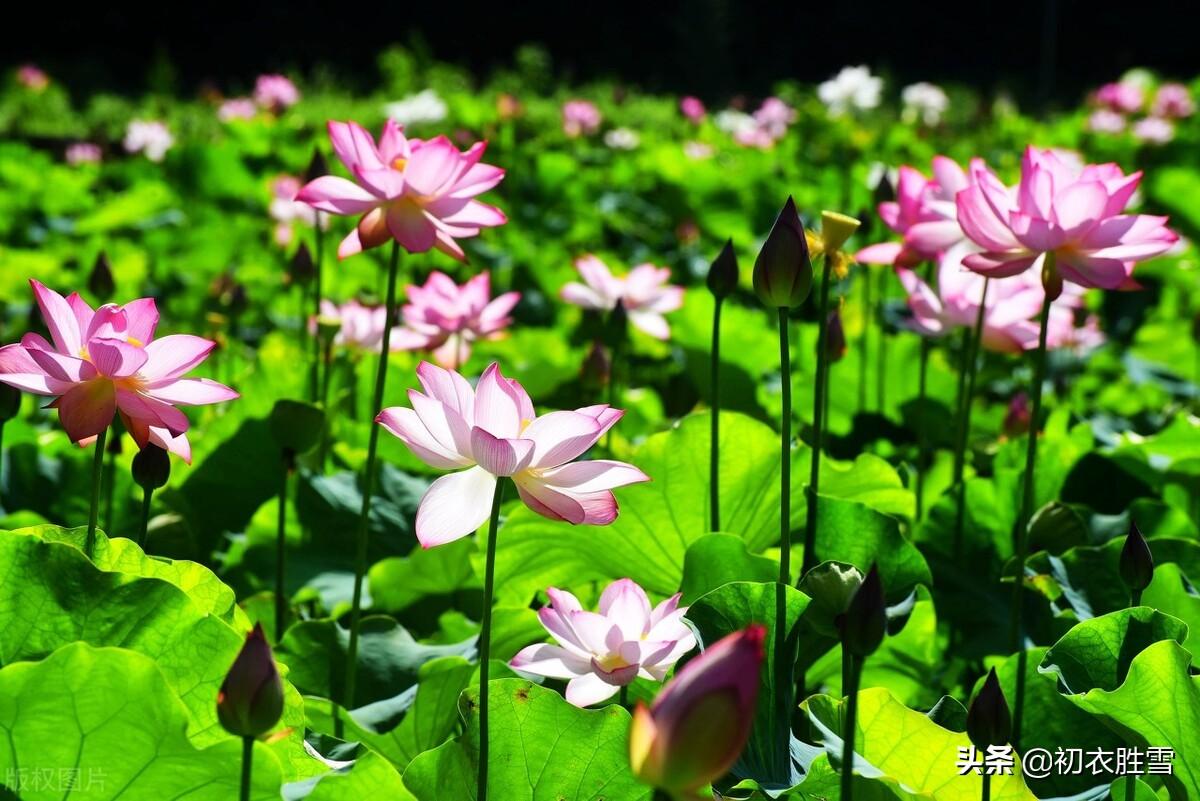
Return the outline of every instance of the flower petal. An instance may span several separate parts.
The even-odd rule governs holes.
[[[498,438],[478,426],[471,429],[471,454],[480,467],[497,476],[509,476],[527,467],[534,451],[534,443],[527,439],[514,439]]]
[[[296,201],[305,203],[319,210],[339,215],[357,215],[365,213],[380,204],[380,198],[353,182],[337,176],[327,175],[315,179],[303,187],[296,197]]]
[[[556,467],[577,458],[591,447],[601,437],[601,425],[595,417],[573,411],[555,411],[540,416],[527,426],[521,435],[524,439],[531,440],[536,444],[530,465],[535,468]]]
[[[391,407],[381,411],[375,420],[405,444],[413,454],[431,467],[444,470],[454,470],[472,464],[471,460],[442,446],[430,433],[414,410],[404,407]]]
[[[61,354],[76,356],[82,350],[82,334],[77,316],[67,301],[60,295],[34,279],[30,279],[37,303],[55,346]]]
[[[508,665],[519,672],[559,679],[572,679],[590,672],[591,668],[589,661],[560,647],[546,643],[540,643],[525,647],[511,659]]]
[[[148,390],[147,395],[170,404],[189,405],[205,405],[223,402],[239,398],[240,394],[234,390],[218,382],[209,379],[201,378],[199,379],[182,379]]]
[[[144,349],[148,358],[141,371],[144,378],[154,387],[162,383],[168,383],[183,375],[204,361],[215,346],[215,342],[192,335],[170,335],[155,340],[147,344]]]
[[[58,409],[60,420],[70,439],[75,442],[98,435],[112,422],[116,409],[115,391],[111,381],[100,378],[77,384],[55,401],[54,406]]]
[[[572,679],[568,684],[565,693],[566,701],[578,707],[583,708],[609,699],[619,691],[618,686],[606,682],[590,671],[589,674]]]
[[[114,378],[125,378],[134,375],[148,362],[148,351],[118,339],[107,339],[97,338],[89,341],[87,347],[92,363],[102,375]]]
[[[416,536],[423,547],[428,548],[454,541],[472,533],[480,527],[489,517],[497,479],[481,467],[476,466],[469,469],[443,476],[432,483],[420,502],[415,522]]]

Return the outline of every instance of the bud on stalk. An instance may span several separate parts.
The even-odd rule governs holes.
[[[789,195],[755,261],[753,276],[754,290],[763,304],[771,308],[795,308],[802,304],[809,294],[812,286],[813,272],[806,236],[793,199]]]
[[[218,716],[221,724],[229,733],[240,737],[257,738],[271,730],[280,720],[283,710],[283,686],[269,645],[259,623],[247,636],[246,641],[230,669],[219,691],[217,702]]]

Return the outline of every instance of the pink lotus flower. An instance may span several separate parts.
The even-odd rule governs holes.
[[[785,135],[788,127],[796,118],[796,111],[778,97],[768,97],[754,113],[753,118],[759,128],[773,140],[777,140]]]
[[[686,96],[680,99],[680,109],[682,114],[689,120],[695,123],[701,122],[706,115],[706,109],[703,103],[700,99],[693,96]]]
[[[1095,101],[1099,104],[1118,112],[1131,113],[1141,110],[1145,102],[1145,94],[1143,89],[1139,84],[1127,81],[1104,84],[1095,92]]]
[[[437,249],[463,262],[466,256],[456,240],[478,235],[481,228],[498,226],[507,221],[501,210],[473,199],[501,182],[504,170],[480,162],[487,144],[480,142],[462,153],[443,135],[430,140],[406,139],[399,124],[389,120],[385,125],[378,146],[372,136],[356,123],[329,122],[329,131],[335,152],[358,183],[326,174],[303,187],[296,199],[337,215],[363,215],[354,231],[343,240],[337,253],[341,259],[394,239],[409,252],[416,253]]]
[[[922,261],[935,259],[964,240],[965,236],[958,222],[954,196],[971,183],[968,175],[956,162],[943,156],[935,156],[932,163],[934,178],[928,179],[913,167],[901,166],[898,171],[896,200],[881,203],[878,212],[887,226],[903,237],[903,243],[882,243],[864,248],[854,255],[855,261],[867,264],[893,264],[897,266],[911,266]]]
[[[48,75],[40,68],[32,64],[26,64],[19,67],[16,74],[17,81],[25,88],[35,92],[41,92],[49,86],[50,80]]]
[[[619,510],[611,489],[650,479],[640,470],[626,463],[607,460],[571,461],[589,449],[624,413],[603,404],[537,416],[529,396],[518,382],[504,377],[495,363],[486,368],[475,389],[460,374],[423,362],[416,371],[425,393],[409,390],[412,408],[394,407],[383,410],[375,420],[404,442],[413,454],[433,468],[456,471],[433,482],[419,504],[415,527],[418,540],[426,548],[457,540],[475,531],[489,518],[497,477],[511,477],[524,504],[547,518],[578,524],[605,525],[615,520]]]
[[[597,107],[589,101],[583,100],[574,100],[566,102],[562,108],[563,130],[567,136],[573,138],[594,133],[598,130],[602,119],[602,115]]]
[[[243,97],[224,100],[219,106],[217,112],[218,119],[223,122],[229,122],[235,120],[245,120],[252,119],[258,114],[258,107],[252,99]]]
[[[323,298],[320,305],[320,316],[324,319],[340,321],[340,328],[332,344],[352,350],[359,350],[374,353],[379,351],[386,319],[386,309],[382,306],[367,306],[353,299],[339,305]],[[400,329],[394,326],[390,348],[393,352],[400,350],[396,342],[396,336]],[[310,324],[310,330],[316,331],[317,321],[313,320]]]
[[[75,292],[65,298],[34,280],[30,281],[52,341],[33,333],[26,334],[19,343],[0,348],[0,382],[39,395],[55,397],[50,406],[58,409],[60,420],[71,440],[85,445],[109,425],[117,412],[140,448],[151,442],[190,461],[191,453],[186,434],[190,423],[176,405],[204,405],[235,399],[239,393],[215,381],[182,377],[205,359],[216,343],[193,335],[174,335],[153,339],[159,318],[154,299],[145,298],[120,306],[111,303],[94,310]]]
[[[300,98],[300,92],[293,82],[284,75],[276,74],[264,74],[257,78],[253,95],[255,102],[261,107],[277,112],[281,111],[297,103]]]
[[[65,159],[67,163],[73,166],[89,163],[99,163],[102,158],[102,152],[100,146],[96,144],[88,142],[76,142],[67,147],[65,153]]]
[[[513,669],[525,673],[567,680],[566,699],[575,706],[584,707],[605,701],[638,677],[663,682],[667,673],[682,656],[696,646],[695,637],[682,619],[688,608],[678,606],[680,595],[676,594],[651,609],[649,600],[641,587],[627,578],[610,583],[601,595],[598,613],[583,610],[577,598],[571,593],[554,588],[546,590],[553,604],[538,611],[539,619],[559,645],[540,643],[523,648],[509,663]]]
[[[726,636],[687,663],[663,689],[649,708],[639,702],[631,725],[629,742],[631,768],[641,781],[665,791],[674,799],[699,798],[698,791],[726,773],[738,759],[751,732],[758,696],[765,629],[755,623],[744,630]]]
[[[1123,132],[1128,124],[1125,116],[1118,112],[1105,108],[1095,110],[1089,116],[1087,122],[1087,129],[1092,132],[1114,134]]]
[[[669,326],[663,315],[683,306],[683,287],[668,285],[671,270],[648,264],[636,265],[624,279],[614,276],[609,268],[596,256],[589,254],[576,260],[575,265],[585,283],[570,282],[560,291],[563,300],[586,309],[605,311],[613,310],[620,301],[628,315],[630,323],[652,337],[665,340],[669,337]]]
[[[1051,150],[1039,150],[1030,146],[1024,155],[1020,185],[1010,190],[981,162],[972,165],[972,185],[957,194],[958,220],[965,234],[985,251],[964,256],[963,263],[971,270],[994,277],[1014,276],[1030,268],[1048,252],[1055,252],[1057,273],[1063,279],[1085,287],[1118,288],[1127,282],[1136,262],[1166,252],[1179,237],[1165,226],[1167,217],[1122,214],[1140,180],[1141,172],[1126,176],[1116,164],[1089,165],[1077,169]]]
[[[925,283],[910,269],[897,267],[897,274],[908,295],[907,305],[912,313],[910,328],[925,336],[938,338],[961,328],[974,328],[978,319],[979,304],[985,277],[962,267],[962,259],[973,251],[969,243],[963,243],[950,250],[939,263],[936,290]],[[982,347],[993,352],[1016,353],[1037,347],[1039,331],[1036,319],[1045,296],[1040,277],[1030,270],[1006,281],[992,281],[988,289],[983,324]],[[1082,293],[1077,287],[1062,294],[1052,307],[1048,328],[1048,347],[1053,349],[1064,344],[1074,330],[1073,309],[1080,305]]]
[[[123,142],[124,149],[130,153],[142,152],[150,161],[161,162],[164,158],[166,153],[174,145],[174,138],[167,126],[163,122],[152,120],[140,120],[134,119],[128,124]]]
[[[403,309],[404,327],[394,332],[393,347],[400,350],[430,350],[439,366],[457,370],[469,358],[472,342],[482,339],[495,339],[512,321],[509,313],[520,299],[520,292],[507,292],[492,300],[489,273],[485,272],[475,276],[460,287],[449,276],[434,270],[423,286],[407,286],[408,303]]]
[[[1187,87],[1178,83],[1165,83],[1158,88],[1151,109],[1151,116],[1172,119],[1177,119],[1189,117],[1195,112],[1195,104]]]
[[[1138,121],[1132,128],[1133,137],[1140,142],[1159,145],[1168,143],[1174,138],[1175,132],[1174,124],[1169,120],[1157,117],[1147,117]]]

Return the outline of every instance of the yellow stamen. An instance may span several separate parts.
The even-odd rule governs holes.
[[[144,347],[144,343],[140,340],[134,337],[127,337],[127,342],[135,347],[142,348]]]
[[[408,160],[402,157],[397,157],[393,159],[392,164],[393,169],[400,171],[403,171],[405,168]]]

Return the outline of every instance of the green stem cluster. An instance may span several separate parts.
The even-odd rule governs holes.
[[[915,519],[919,521],[923,517],[924,485],[925,467],[928,460],[928,447],[927,416],[925,410],[927,395],[927,382],[929,357],[931,350],[931,342],[929,337],[921,335],[919,355],[917,418],[918,453],[915,474]],[[926,282],[932,286],[934,263],[929,261],[926,271]]]
[[[314,217],[314,240],[313,263],[314,268],[313,287],[313,319],[318,320],[320,316],[320,306],[323,292],[322,281],[323,241],[322,216],[320,211],[316,211]],[[319,333],[312,337],[313,342],[312,365],[310,373],[310,402],[316,402],[320,383],[319,375],[321,363],[321,338]],[[301,320],[302,330],[307,331],[308,327],[307,321]]]
[[[356,568],[353,588],[349,640],[346,657],[344,690],[342,701],[346,709],[354,709],[357,669],[357,657],[363,581],[367,570],[369,523],[371,505],[375,482],[379,427],[372,419],[382,408],[386,380],[392,325],[395,314],[397,277],[400,248],[398,242],[393,241],[388,273],[384,324],[374,391],[367,456],[362,485],[362,502],[358,526],[356,546]]]
[[[856,730],[857,698],[862,669],[862,661],[846,653],[846,647],[843,642],[843,692],[846,697],[844,712],[843,744],[841,766],[841,786],[840,801],[852,801],[853,787],[853,770]]]
[[[806,492],[807,503],[805,541],[801,577],[816,564],[815,542],[818,520],[818,501],[820,470],[820,459],[823,448],[825,397],[827,390],[828,364],[827,353],[827,325],[833,254],[825,254],[818,312],[818,339],[816,351],[817,362],[813,412],[813,438],[810,471],[810,479]],[[786,388],[790,393],[790,385]]]
[[[719,490],[719,427],[720,405],[720,320],[722,304],[722,298],[715,296],[712,335],[710,379],[711,383],[710,478],[710,531],[720,531]]]
[[[973,331],[966,338],[962,368],[962,395],[960,401],[958,425],[956,429],[957,439],[955,456],[953,484],[956,492],[956,507],[953,540],[953,554],[956,562],[962,559],[965,516],[965,473],[967,446],[969,441],[971,415],[979,354],[982,340],[987,298],[990,280],[985,277]]]

